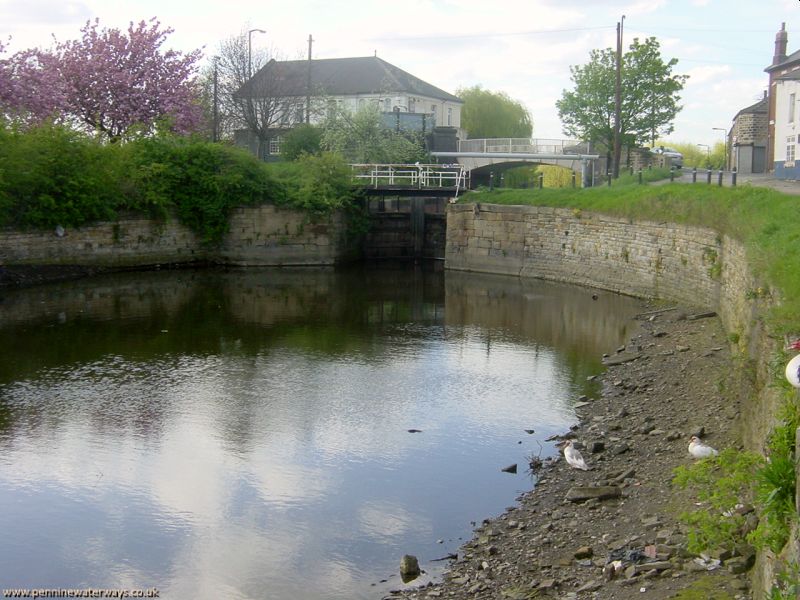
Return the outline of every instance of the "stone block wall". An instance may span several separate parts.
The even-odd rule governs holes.
[[[240,265],[330,265],[343,259],[348,255],[346,224],[342,215],[335,214],[324,220],[312,221],[306,212],[280,209],[270,205],[254,207],[240,207],[231,216],[229,231],[219,247],[206,247],[196,234],[173,218],[161,222],[138,216],[128,216],[114,222],[105,222],[78,228],[67,228],[61,237],[54,231],[20,231],[8,229],[0,230],[0,263],[27,265],[75,265],[116,268],[209,261]]]
[[[742,351],[759,360],[773,354],[775,342],[765,335],[759,317],[765,299],[759,299],[757,291],[760,286],[748,263],[744,247],[738,241],[709,229],[676,224],[639,221],[574,210],[546,207],[467,204],[449,206],[445,262],[448,269],[517,275],[596,287],[634,296],[663,298],[701,309],[714,309],[719,313],[725,327]],[[765,385],[757,402],[744,405],[744,410],[749,416],[745,440],[749,448],[758,449],[772,425],[778,397]],[[757,378],[763,382],[769,377],[765,359],[758,369]]]

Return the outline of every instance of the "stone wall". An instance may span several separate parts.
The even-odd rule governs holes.
[[[161,222],[138,216],[129,216],[114,222],[105,222],[78,228],[67,228],[60,237],[55,231],[19,231],[8,229],[0,230],[0,263],[24,265],[77,265],[118,268],[209,261],[240,265],[324,265],[333,264],[345,258],[349,251],[344,218],[339,213],[318,222],[310,220],[307,213],[265,206],[237,208],[231,216],[229,232],[219,247],[206,247],[196,234],[173,218]]]
[[[758,318],[764,301],[757,291],[761,286],[750,269],[744,247],[738,241],[709,229],[669,223],[638,221],[575,210],[546,207],[462,204],[449,206],[445,266],[449,269],[495,273],[546,279],[596,287],[634,296],[669,299],[700,309],[713,309],[718,312],[726,329],[742,351],[759,360],[774,353],[774,341],[767,337]],[[748,427],[744,433],[747,447],[758,449],[773,423],[774,407],[778,401],[776,392],[765,389],[758,403],[745,405]],[[755,372],[762,383],[769,377],[764,360]]]
[[[780,389],[771,384],[770,360],[776,355],[778,343],[768,335],[762,318],[769,306],[756,273],[751,269],[744,246],[736,240],[710,229],[667,223],[637,221],[568,209],[523,206],[473,205],[449,206],[445,266],[449,269],[507,274],[580,284],[642,297],[653,297],[676,301],[689,306],[717,311],[737,351],[733,369],[739,384],[726,392],[732,401],[740,402],[743,441],[747,450],[762,451],[782,399]],[[770,556],[760,555],[753,575],[756,598],[767,597],[775,563]]]

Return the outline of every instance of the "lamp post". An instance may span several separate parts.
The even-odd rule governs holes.
[[[248,79],[252,78],[252,74],[251,61],[252,33],[257,32],[262,33],[266,33],[266,31],[261,29],[252,29],[248,31],[248,70],[247,68]]]
[[[725,128],[712,127],[712,130],[717,130],[723,132],[723,141],[724,145],[725,157],[724,163],[722,168],[727,170],[729,161],[728,158],[727,131]]]

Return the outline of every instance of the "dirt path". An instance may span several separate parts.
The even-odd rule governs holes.
[[[584,472],[570,468],[562,458],[543,462],[536,489],[524,495],[516,508],[477,527],[474,538],[461,548],[443,582],[419,589],[394,592],[390,598],[518,599],[537,598],[611,599],[636,598],[659,600],[676,597],[696,600],[750,598],[746,574],[737,574],[746,558],[736,557],[712,572],[702,569],[686,551],[686,530],[676,517],[682,511],[694,508],[692,498],[670,486],[674,467],[692,462],[687,450],[688,438],[703,430],[705,442],[719,449],[739,445],[738,406],[726,337],[717,318],[691,318],[701,311],[675,309],[639,317],[643,327],[624,348],[607,358],[608,369],[603,376],[603,395],[578,410],[580,421],[565,437],[573,437],[583,445],[582,453],[593,470]],[[608,486],[609,493],[620,497],[575,503],[567,499],[578,486]],[[608,560],[621,556],[624,567],[611,578],[603,571]],[[648,565],[632,563],[638,552],[653,555]]]

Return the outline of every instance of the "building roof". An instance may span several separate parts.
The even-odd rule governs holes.
[[[770,65],[764,69],[765,72],[769,72],[790,66],[791,65],[800,62],[800,50],[799,50],[787,56],[784,60],[777,64]]]
[[[311,61],[311,88],[313,94],[340,95],[348,95],[374,93],[407,93],[455,102],[463,103],[458,97],[432,85],[377,57],[353,57],[355,58],[316,59]],[[307,92],[308,70],[309,60],[278,61],[272,60],[261,69],[237,92],[237,96],[246,96],[251,88],[257,89],[262,85],[280,78],[281,96],[305,96]]]
[[[764,97],[756,103],[749,106],[740,110],[735,116],[733,120],[736,120],[740,115],[745,114],[762,113],[766,114],[768,111],[768,98]]]

